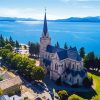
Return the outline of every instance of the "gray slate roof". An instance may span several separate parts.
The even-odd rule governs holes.
[[[54,46],[48,45],[46,49],[47,52],[51,53],[55,53],[63,50],[62,48],[58,48]]]
[[[68,58],[79,61],[81,61],[81,59],[80,55],[79,55],[76,47],[67,49],[58,48],[54,46],[48,45],[46,49],[46,52],[53,53],[57,53],[60,60],[62,60]]]
[[[84,67],[84,69],[80,71],[76,71],[72,69],[67,68],[65,72],[68,74],[70,74],[74,77],[77,77],[75,76],[80,75],[82,77],[84,77],[87,71]]]

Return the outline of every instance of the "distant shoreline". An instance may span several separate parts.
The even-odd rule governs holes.
[[[98,17],[82,17],[84,18],[76,17],[72,17],[64,19],[48,20],[48,22],[93,22],[100,23],[100,16],[96,16]],[[44,20],[30,18],[23,18],[9,17],[0,17],[0,21],[7,21],[11,22],[22,21],[42,21]]]
[[[95,22],[89,21],[58,21],[52,20],[48,20],[48,22],[58,22],[56,23],[61,22],[66,22],[64,23],[68,22],[72,22],[73,24],[73,22],[78,23],[76,22],[89,23],[100,23],[100,22],[93,21]],[[15,21],[17,20],[0,20],[0,22],[23,22],[27,21],[25,22],[38,21],[44,21],[42,20],[25,20],[19,21],[21,20],[17,21],[19,20]]]

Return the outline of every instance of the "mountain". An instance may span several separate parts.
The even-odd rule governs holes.
[[[76,17],[72,17],[64,19],[50,20],[47,21],[52,22],[100,22],[100,16],[96,16],[98,17],[82,17],[84,18]],[[9,17],[0,17],[0,21],[8,21],[12,22],[17,21],[41,21],[43,20],[39,20],[30,18],[23,18]]]
[[[81,18],[77,17],[73,17],[65,19],[58,19],[53,21],[58,22],[100,22],[100,16],[96,16],[98,17],[87,17]]]
[[[0,17],[0,21],[38,21],[36,19],[28,18],[22,18],[10,17]]]

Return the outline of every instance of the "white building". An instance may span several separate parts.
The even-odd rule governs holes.
[[[21,48],[15,48],[14,50],[16,53],[29,55],[29,46],[25,44],[21,44],[20,47]]]
[[[67,49],[59,48],[51,45],[51,39],[48,32],[47,22],[46,17],[46,12],[45,14],[44,23],[42,37],[41,35],[40,42],[40,65],[45,67],[50,74],[50,79],[56,80],[60,78],[61,78],[62,82],[65,82],[70,85],[79,84],[77,85],[82,85],[83,79],[87,76],[87,72],[85,68],[83,67],[83,63],[81,58],[76,48],[77,47]]]

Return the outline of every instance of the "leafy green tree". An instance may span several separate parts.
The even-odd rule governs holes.
[[[0,49],[0,56],[2,57],[2,61],[3,65],[7,65],[6,66],[11,68],[15,70],[19,70],[18,71],[20,74],[21,75],[27,78],[27,79],[36,80],[43,80],[44,76],[45,76],[43,67],[38,67],[34,64],[37,63],[33,60],[32,60],[29,58],[25,56],[23,56],[20,54],[18,54],[14,53],[7,49]]]
[[[85,51],[83,46],[81,49],[80,47],[80,55],[83,59],[85,56]]]
[[[13,46],[12,48],[11,44],[6,44],[8,45],[5,45],[4,49],[7,49],[11,51],[13,50]]]
[[[34,80],[43,80],[45,75],[43,67],[34,67],[33,70],[33,75],[32,76]]]
[[[68,97],[68,93],[64,90],[62,90],[58,92],[58,94],[60,98],[60,100],[67,100]]]
[[[64,45],[64,49],[68,49],[68,47],[66,43]]]

